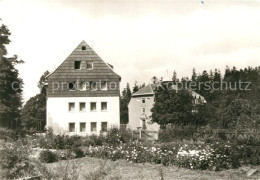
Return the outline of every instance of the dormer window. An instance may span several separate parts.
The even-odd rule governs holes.
[[[86,46],[82,46],[82,50],[86,50]]]
[[[88,61],[86,62],[87,66],[87,70],[92,70],[93,68],[93,61]]]
[[[74,69],[81,69],[81,61],[74,61]]]

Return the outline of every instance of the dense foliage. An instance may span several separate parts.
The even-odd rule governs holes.
[[[155,95],[155,103],[152,109],[151,108],[152,114],[152,121],[161,125],[161,126],[165,126],[168,124],[186,125],[187,124],[191,122],[192,116],[192,97],[188,91],[184,89],[176,90],[169,88],[167,84],[161,84],[161,86],[158,86]]]
[[[5,25],[1,25],[0,28],[0,88],[0,127],[15,128],[19,125],[21,120],[20,117],[20,109],[22,106],[22,95],[21,97],[23,81],[19,76],[19,72],[16,68],[16,64],[17,65],[24,62],[22,60],[18,60],[16,54],[12,57],[6,57],[7,51],[5,46],[10,43],[9,37],[11,34],[9,30]]]
[[[46,88],[44,83],[46,82],[46,77],[49,73],[47,70],[41,77],[39,81],[38,85],[40,92],[40,93],[29,99],[26,103],[22,109],[21,113],[22,119],[22,124],[25,129],[28,130],[35,132],[36,131],[43,131],[46,124]]]

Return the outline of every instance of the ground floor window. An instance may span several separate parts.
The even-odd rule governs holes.
[[[103,132],[107,132],[107,122],[102,122],[101,125],[101,131]]]
[[[86,123],[80,123],[80,132],[85,132],[86,130]]]
[[[75,123],[69,123],[69,132],[75,132]]]
[[[91,129],[92,133],[93,131],[97,131],[97,123],[95,122],[91,122]]]

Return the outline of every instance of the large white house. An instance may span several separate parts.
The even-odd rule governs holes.
[[[47,127],[51,127],[55,134],[67,134],[71,135],[75,134],[79,135],[100,134],[100,132],[105,132],[112,127],[119,127],[120,123],[120,109],[119,105],[120,101],[120,87],[119,87],[121,79],[113,70],[113,66],[103,61],[85,41],[82,41],[77,47],[59,67],[53,72],[47,76],[47,81],[48,85],[47,92]]]

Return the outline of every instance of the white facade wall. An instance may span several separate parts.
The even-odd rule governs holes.
[[[120,116],[119,97],[48,97],[47,100],[47,127],[52,127],[55,134],[84,135],[89,135],[94,134],[99,135],[101,128],[101,122],[107,122],[108,131],[112,127],[118,127],[119,129],[120,123]],[[91,122],[97,122],[97,131],[91,133]],[[86,132],[80,132],[80,123],[85,121],[86,125]],[[81,112],[79,107],[81,102],[86,102],[85,112]],[[90,111],[90,102],[96,102],[96,111]],[[107,111],[101,111],[101,102],[107,102]],[[75,123],[75,132],[69,132],[69,123]],[[74,112],[69,112],[69,103],[75,103],[75,107]]]

